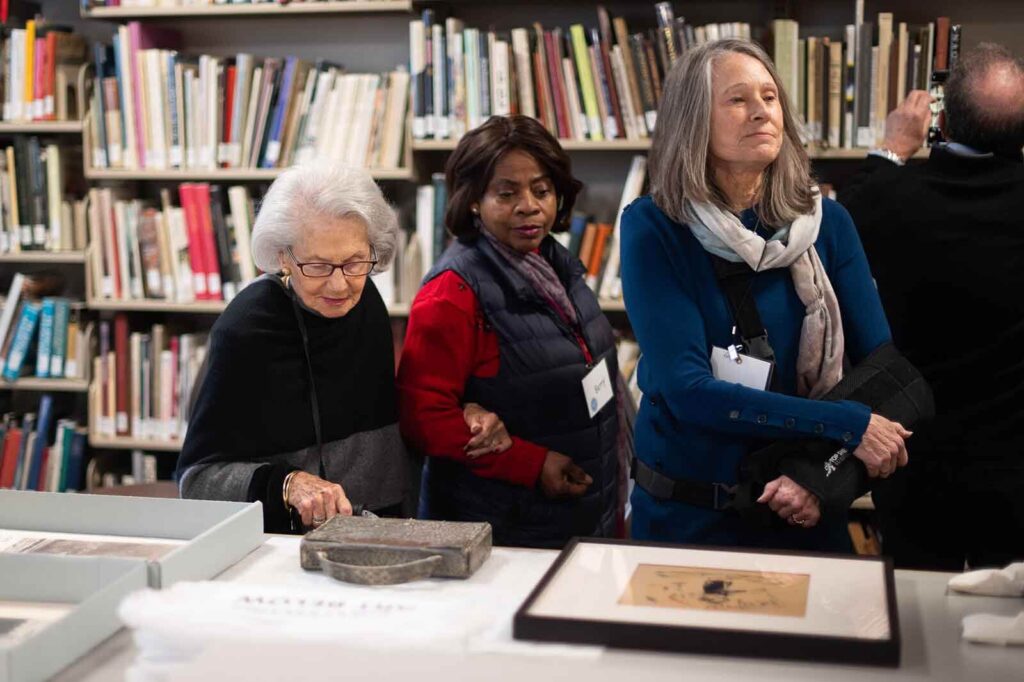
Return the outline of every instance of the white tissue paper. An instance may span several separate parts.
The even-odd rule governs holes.
[[[975,614],[964,617],[962,622],[964,639],[971,642],[1002,645],[1024,645],[1024,610],[1015,617],[1000,616],[988,614]]]
[[[1024,562],[1013,563],[1002,569],[984,569],[969,572],[955,576],[949,580],[948,587],[953,591],[970,594],[989,596],[996,596],[1017,597],[1024,596]]]

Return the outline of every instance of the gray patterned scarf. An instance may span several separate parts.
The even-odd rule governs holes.
[[[797,293],[805,308],[805,316],[802,324],[797,362],[797,393],[802,396],[818,399],[842,379],[842,362],[844,350],[844,337],[838,300],[814,246],[819,233],[822,213],[820,193],[816,193],[814,209],[811,214],[800,216],[787,228],[782,229],[767,241],[743,225],[737,216],[710,203],[690,203],[697,219],[689,224],[690,229],[706,250],[733,262],[745,262],[752,268],[770,269],[788,267]]]
[[[522,253],[502,243],[484,227],[480,226],[480,232],[511,267],[515,271],[526,280],[543,299],[574,329],[578,329],[578,321],[575,308],[570,300],[566,290],[553,267],[543,256],[536,252]]]

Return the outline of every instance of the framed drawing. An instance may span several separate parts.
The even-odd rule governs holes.
[[[577,538],[570,542],[517,612],[512,626],[515,639],[595,644],[619,647],[895,666],[899,665],[900,641],[892,562],[883,558],[736,549],[724,549],[615,540]]]

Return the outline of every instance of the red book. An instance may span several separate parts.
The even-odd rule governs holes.
[[[129,391],[130,383],[130,361],[129,330],[128,317],[123,313],[118,313],[114,320],[114,347],[116,362],[115,388],[116,398],[115,431],[118,435],[127,435],[131,432],[128,418],[130,399]]]
[[[935,42],[934,71],[946,70],[950,67],[948,62],[951,22],[950,17],[937,17],[935,27]]]
[[[44,101],[53,101],[55,97],[56,60],[57,42],[57,33],[52,31],[46,34],[46,42],[45,49],[46,59],[44,75],[44,89],[43,91]],[[48,112],[44,111],[43,119],[50,120],[55,120],[55,102],[52,109]]]
[[[225,147],[230,144],[232,130],[231,126],[233,117],[234,94],[237,74],[237,68],[235,65],[227,66],[225,80],[225,98],[223,112],[223,131],[222,142]],[[220,165],[225,167],[229,164],[225,162]]]
[[[39,477],[36,490],[44,493],[47,489],[48,475],[48,463],[51,447],[44,447],[42,451],[39,474]]]
[[[553,97],[553,103],[557,121],[558,137],[564,139],[572,138],[568,107],[563,87],[562,66],[560,51],[557,46],[557,38],[552,31],[545,31],[544,35],[550,84]]]
[[[203,241],[204,272],[207,276],[207,292],[210,300],[223,300],[221,289],[221,275],[218,260],[216,238],[214,232],[210,203],[210,186],[206,183],[194,184],[193,199],[199,221],[200,237]]]
[[[210,300],[210,294],[207,288],[208,277],[205,268],[206,259],[203,253],[204,243],[201,233],[201,219],[199,215],[195,194],[195,183],[184,183],[179,186],[179,196],[185,219],[189,244],[189,254],[193,280],[193,287],[196,300]]]
[[[14,478],[17,466],[17,459],[22,437],[22,430],[19,428],[11,428],[4,437],[2,452],[0,452],[0,488],[13,488],[14,484]]]

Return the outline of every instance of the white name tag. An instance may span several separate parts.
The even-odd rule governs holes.
[[[773,368],[773,363],[740,353],[733,355],[727,349],[714,346],[712,351],[710,360],[714,377],[720,380],[738,384],[758,390],[766,390],[770,384]]]
[[[613,390],[606,360],[602,359],[582,380],[582,384],[587,404],[589,415],[592,419],[613,397]]]

